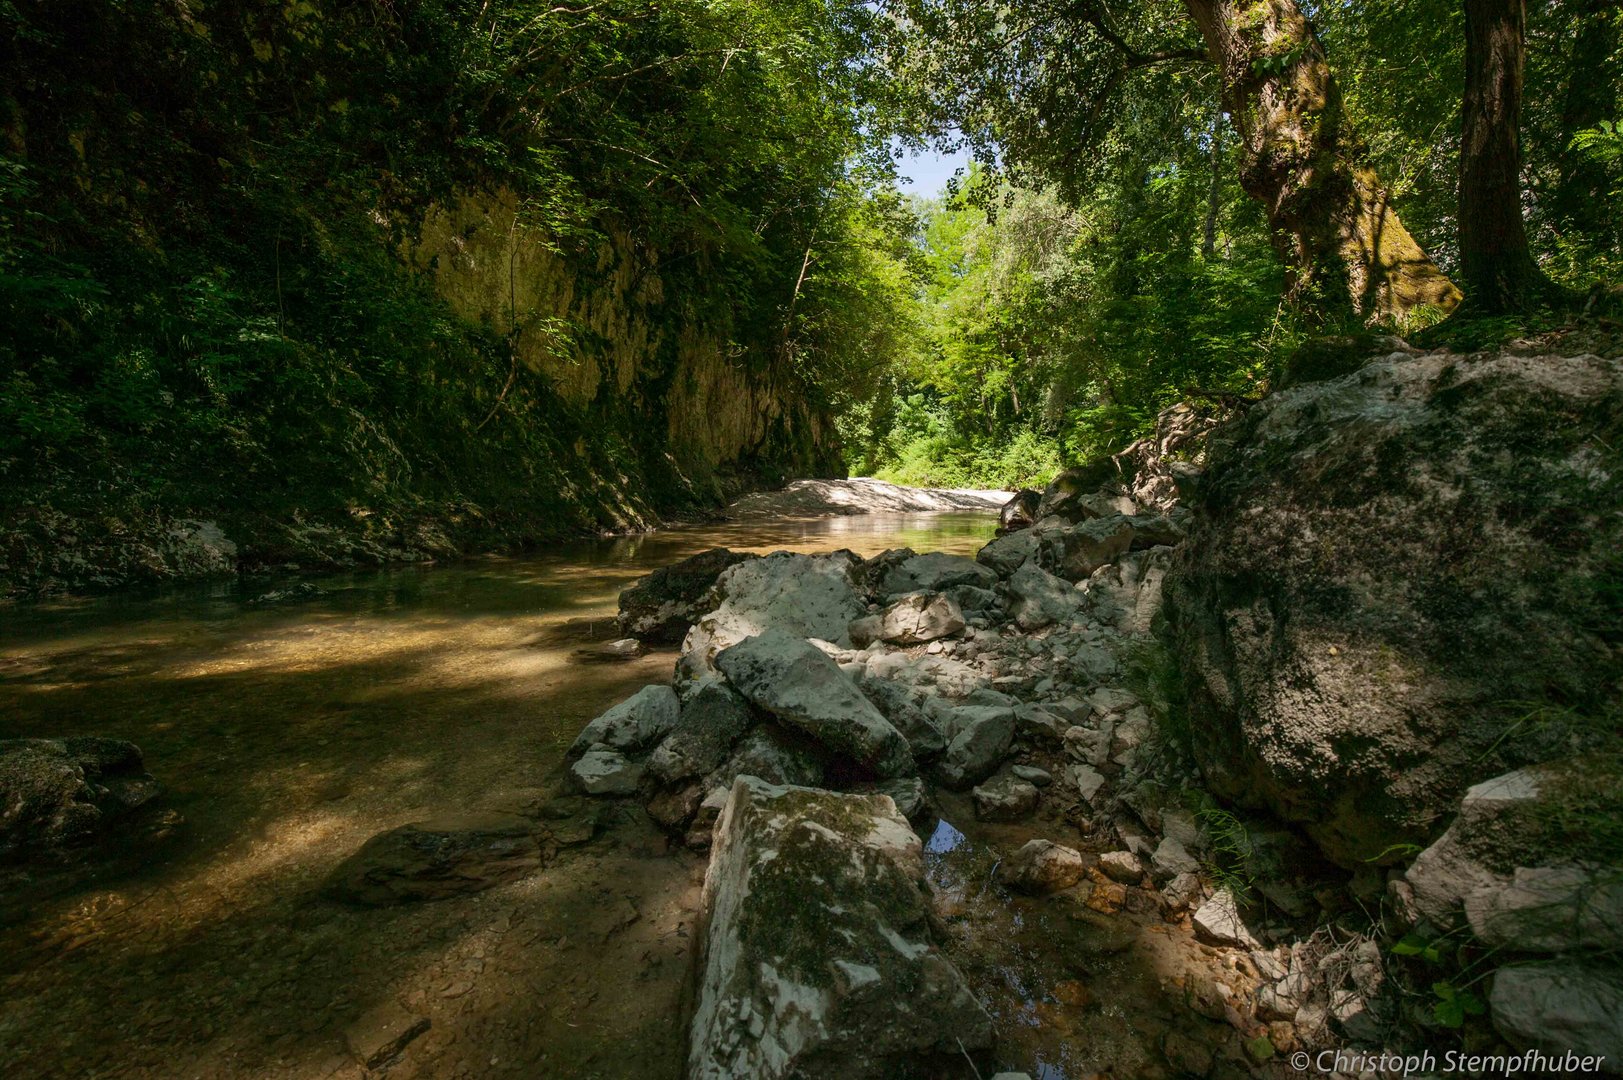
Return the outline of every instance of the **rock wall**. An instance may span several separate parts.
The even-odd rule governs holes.
[[[559,255],[552,238],[525,224],[517,195],[505,189],[492,194],[469,194],[429,210],[417,240],[407,250],[409,261],[433,277],[437,290],[461,316],[511,335],[517,357],[529,371],[545,378],[568,407],[634,414],[638,419],[637,437],[657,441],[681,476],[708,492],[718,469],[765,469],[769,474],[831,475],[840,471],[831,420],[808,402],[800,385],[768,357],[736,355],[727,321],[682,312],[681,297],[669,295],[658,267],[658,256],[617,231],[600,247],[593,267],[573,266]]]
[[[1391,353],[1351,374],[1278,392],[1215,436],[1208,471],[1195,482],[1197,523],[1167,579],[1167,609],[1189,692],[1193,746],[1211,787],[1222,797],[1299,822],[1331,858],[1352,868],[1370,859],[1389,861],[1439,833],[1467,786],[1518,765],[1567,754],[1604,735],[1598,717],[1619,700],[1619,590],[1623,564],[1623,364],[1617,357],[1532,355],[1508,351],[1481,355]]]

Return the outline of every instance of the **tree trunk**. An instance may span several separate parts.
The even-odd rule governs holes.
[[[1353,135],[1321,44],[1295,0],[1184,0],[1222,77],[1224,105],[1239,136],[1239,181],[1246,192],[1266,205],[1275,245],[1290,271],[1290,298],[1324,317],[1349,310],[1371,322],[1401,317],[1425,304],[1450,312],[1459,302],[1459,292],[1403,226]]]
[[[1585,244],[1611,250],[1619,238],[1618,218],[1610,205],[1608,169],[1590,155],[1575,151],[1570,144],[1579,131],[1595,127],[1603,121],[1617,121],[1619,69],[1618,55],[1622,22],[1614,0],[1583,0],[1577,6],[1578,28],[1566,66],[1568,73],[1561,114],[1560,172],[1549,202],[1559,226],[1564,233],[1576,232]]]
[[[1463,99],[1459,197],[1460,268],[1469,308],[1476,313],[1493,314],[1522,309],[1537,298],[1548,284],[1531,257],[1520,201],[1520,117],[1525,55],[1525,12],[1523,0],[1465,0],[1465,90]]]

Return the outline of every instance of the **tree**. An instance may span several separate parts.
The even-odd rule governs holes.
[[[1240,137],[1239,177],[1246,192],[1266,204],[1278,251],[1291,271],[1291,295],[1311,307],[1332,309],[1344,302],[1367,320],[1401,317],[1423,304],[1450,311],[1459,301],[1459,292],[1404,227],[1354,134],[1321,43],[1295,0],[1184,0],[1221,74],[1223,103]]]
[[[891,65],[918,89],[927,128],[961,130],[988,162],[999,159],[1020,186],[1052,182],[1073,196],[1096,165],[1098,151],[1196,69],[1215,64],[1224,108],[1240,137],[1238,164],[1243,186],[1266,207],[1279,255],[1292,272],[1290,295],[1323,318],[1350,311],[1370,321],[1402,317],[1424,305],[1451,310],[1460,293],[1404,227],[1350,125],[1322,46],[1296,0],[1153,0],[1112,11],[1102,0],[1030,0],[1013,6],[985,0],[892,0]]]
[[[1521,172],[1520,121],[1525,61],[1526,16],[1523,0],[1466,0],[1464,5],[1466,50],[1460,161],[1459,220],[1461,273],[1470,310],[1480,314],[1497,314],[1526,308],[1548,290],[1549,283],[1532,259],[1521,204]]]

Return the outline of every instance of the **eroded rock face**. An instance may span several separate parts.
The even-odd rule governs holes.
[[[888,797],[770,785],[753,777],[739,777],[716,826],[714,850],[705,882],[701,974],[690,1038],[688,1076],[694,1080],[805,1078],[927,1078],[963,1066],[959,1042],[971,1052],[991,1046],[991,1020],[930,937],[919,839]]]
[[[412,901],[426,901],[481,891],[533,872],[543,864],[543,850],[529,822],[521,817],[497,814],[452,815],[405,825],[373,837],[334,871],[327,884],[328,895],[362,906],[385,906]]]
[[[1554,757],[1577,732],[1516,723],[1505,701],[1558,699],[1590,710],[1616,701],[1619,661],[1614,604],[1617,554],[1623,545],[1623,361],[1592,356],[1519,356],[1508,352],[1484,357],[1393,354],[1349,375],[1276,393],[1215,438],[1209,468],[1199,484],[1196,530],[1167,578],[1167,607],[1197,724],[1194,747],[1210,786],[1223,798],[1265,807],[1304,827],[1329,857],[1349,867],[1434,836],[1466,787],[1513,766]]]
[[[679,644],[691,625],[710,610],[707,599],[719,576],[732,566],[757,557],[747,553],[736,553],[724,548],[714,548],[657,570],[639,580],[620,594],[617,621],[623,633],[646,642]]]
[[[755,706],[790,727],[800,729],[831,750],[844,755],[883,778],[913,774],[916,766],[906,739],[857,688],[854,682],[823,652],[805,640],[775,628],[718,653],[715,663],[733,687]]]
[[[127,741],[96,737],[0,740],[0,861],[38,856],[59,857],[91,842],[116,820],[152,801],[162,790],[156,781],[144,771],[141,750]]]

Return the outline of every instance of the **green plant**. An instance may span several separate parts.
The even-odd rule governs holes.
[[[1237,902],[1243,902],[1248,898],[1255,883],[1255,874],[1252,868],[1254,845],[1247,827],[1235,814],[1220,808],[1207,808],[1198,812],[1197,818],[1205,828],[1211,855],[1206,868],[1215,882],[1231,891]]]

